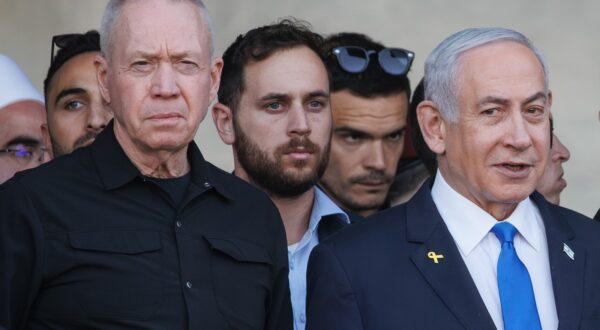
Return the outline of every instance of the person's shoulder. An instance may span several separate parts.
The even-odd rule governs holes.
[[[353,223],[322,242],[335,250],[344,251],[348,251],[370,249],[385,246],[389,242],[403,240],[405,235],[403,234],[406,230],[406,204],[402,204],[379,212]]]
[[[598,246],[600,251],[600,233],[600,222],[594,220],[580,213],[568,208],[550,203],[551,202],[545,202],[545,207],[547,207],[549,212],[560,222],[566,225],[574,231],[575,237],[585,240],[585,241]]]
[[[231,199],[233,204],[230,206],[236,206],[253,209],[253,212],[259,212],[267,208],[269,212],[277,210],[274,204],[268,195],[260,189],[236,176],[221,169],[207,161],[206,164],[210,176],[217,181],[217,189],[221,189],[224,194]]]

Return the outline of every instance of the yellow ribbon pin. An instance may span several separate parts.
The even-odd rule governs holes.
[[[437,264],[439,263],[438,259],[442,259],[445,257],[442,255],[437,255],[435,252],[431,251],[430,251],[427,256],[434,261],[435,264]]]

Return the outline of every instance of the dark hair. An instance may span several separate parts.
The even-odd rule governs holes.
[[[418,121],[416,112],[418,104],[424,100],[424,79],[422,79],[416,87],[412,96],[407,117],[411,140],[414,148],[418,156],[423,162],[431,175],[434,175],[437,169],[437,160],[436,155],[428,146],[423,137]]]
[[[68,61],[72,58],[80,54],[88,52],[100,51],[100,37],[98,31],[94,30],[92,30],[80,35],[75,35],[69,39],[67,43],[57,51],[56,55],[53,57],[44,82],[44,94],[47,99],[50,83],[55,73]]]
[[[282,19],[277,23],[256,28],[249,31],[244,35],[239,35],[236,39],[227,49],[223,55],[224,63],[218,95],[219,102],[229,107],[234,114],[245,89],[244,74],[244,68],[247,64],[263,61],[278,51],[301,46],[305,46],[312,50],[324,61],[324,55],[322,51],[323,37],[311,31],[310,23],[293,18]]]
[[[332,76],[331,87],[332,92],[348,89],[351,93],[361,97],[389,96],[398,93],[405,92],[408,98],[411,92],[409,78],[405,75],[391,75],[385,72],[380,66],[377,60],[371,59],[366,70],[358,74],[347,72],[341,68],[335,56],[332,52],[333,48],[341,46],[356,46],[371,50],[379,51],[385,48],[385,46],[372,40],[372,39],[365,35],[357,33],[338,33],[325,38],[324,51],[327,56],[325,62]]]

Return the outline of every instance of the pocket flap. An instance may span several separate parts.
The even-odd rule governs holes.
[[[254,262],[271,264],[271,259],[265,249],[251,242],[237,238],[213,238],[205,237],[211,247],[215,250],[217,250],[225,254],[238,261],[245,262]]]
[[[160,236],[158,232],[144,231],[100,231],[98,232],[70,232],[69,237],[70,245],[74,248],[84,250],[130,254],[135,254],[154,251],[162,248]]]

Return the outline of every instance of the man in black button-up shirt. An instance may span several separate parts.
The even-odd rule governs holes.
[[[210,39],[203,10],[190,2],[146,1],[129,1],[117,9],[109,7],[104,24],[104,57],[96,60],[103,97],[110,103],[116,118],[93,143],[37,169],[21,173],[0,187],[0,328],[24,329],[291,329],[291,311],[289,297],[285,232],[277,210],[266,195],[240,180],[206,162],[192,140],[195,132],[218,88],[222,60],[210,58]]]

